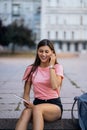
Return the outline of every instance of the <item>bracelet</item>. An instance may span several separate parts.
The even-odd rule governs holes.
[[[51,65],[50,64],[49,69],[54,69],[54,67],[55,66]]]

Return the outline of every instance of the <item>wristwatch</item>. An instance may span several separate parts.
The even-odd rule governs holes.
[[[55,66],[51,65],[50,64],[49,69],[54,69],[54,67]]]

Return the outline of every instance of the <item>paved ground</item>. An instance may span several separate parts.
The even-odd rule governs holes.
[[[33,59],[29,58],[12,58],[0,58],[0,118],[18,118],[20,114],[24,107],[22,102],[13,95],[16,94],[20,96],[22,96],[23,92],[23,88],[24,82],[22,81],[22,77],[24,73],[26,67],[33,62]],[[62,101],[64,105],[64,109],[65,111],[67,110],[70,112],[66,113],[66,111],[63,115],[63,117],[70,117],[71,109],[74,96],[77,96],[83,93],[83,92],[87,92],[87,54],[80,54],[80,56],[79,57],[67,58],[61,58],[57,60],[62,64],[64,68],[64,72],[65,76],[62,87],[61,92]],[[33,94],[31,91],[31,102],[33,99]]]

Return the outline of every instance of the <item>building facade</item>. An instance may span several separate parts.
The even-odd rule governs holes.
[[[78,51],[87,50],[87,0],[42,0],[41,3],[41,39],[46,38],[50,39],[55,43],[56,47],[56,49],[65,52],[73,52]]]
[[[26,26],[30,29],[32,30],[33,34],[33,36],[36,42],[39,41],[40,37],[40,13],[41,15],[40,11],[41,7],[40,0],[0,0],[0,19],[1,19],[3,24],[6,25],[10,24],[15,21],[20,25],[20,24],[24,24],[24,26]]]

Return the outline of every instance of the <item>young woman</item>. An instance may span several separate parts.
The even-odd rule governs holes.
[[[37,51],[35,60],[33,64],[28,66],[26,70],[24,75],[23,80],[25,80],[24,91],[24,93],[23,98],[29,101],[30,99],[30,97],[29,96],[31,87],[33,87],[34,95],[34,99],[33,103],[29,102],[29,104],[24,102],[25,108],[22,113],[19,120],[18,121],[16,126],[16,130],[27,130],[28,124],[32,117],[33,125],[33,130],[43,130],[44,128],[44,120],[49,121],[53,121],[61,118],[63,109],[62,106],[60,96],[60,91],[63,78],[63,66],[58,63],[57,62],[56,54],[52,42],[47,39],[44,39],[40,41],[37,47]]]

